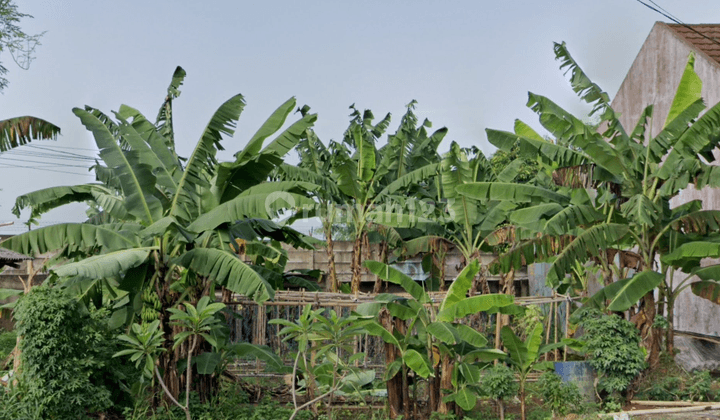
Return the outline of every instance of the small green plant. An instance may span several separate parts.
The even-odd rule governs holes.
[[[539,359],[541,355],[558,347],[565,343],[558,343],[541,346],[542,340],[543,324],[536,324],[532,331],[528,333],[526,341],[521,340],[513,331],[509,326],[502,327],[501,334],[504,346],[508,349],[508,356],[507,360],[510,366],[514,368],[519,377],[519,394],[521,406],[521,416],[522,420],[526,420],[526,384],[529,373],[534,370],[543,370],[552,366],[546,362],[540,362]]]
[[[500,420],[504,420],[505,416],[504,401],[516,395],[518,391],[518,385],[515,380],[515,376],[513,370],[504,364],[498,364],[484,371],[480,385],[482,394],[492,399],[496,402]]]
[[[278,333],[285,336],[284,341],[294,339],[298,346],[292,373],[293,380],[292,391],[294,411],[290,417],[291,420],[302,410],[327,397],[328,411],[331,411],[333,395],[340,392],[360,394],[359,389],[373,381],[375,376],[374,371],[363,372],[351,365],[356,361],[364,357],[363,353],[352,354],[352,343],[364,330],[357,326],[357,316],[341,317],[334,311],[328,311],[328,317],[324,315],[325,310],[312,310],[311,305],[307,305],[296,321],[292,322],[282,319],[271,320],[270,324],[279,324],[285,327]],[[303,383],[309,401],[300,406],[297,401],[297,387]],[[302,372],[304,380],[297,382],[298,372]],[[323,390],[323,395],[315,397],[314,392]],[[343,358],[343,353],[351,356]]]
[[[177,401],[169,390],[164,382],[156,364],[157,357],[165,350],[162,346],[164,340],[162,332],[159,328],[159,319],[144,325],[133,324],[129,335],[122,334],[118,338],[124,341],[132,348],[115,353],[115,357],[127,355],[138,367],[142,366],[146,377],[151,377],[155,374],[164,392],[173,403],[183,410],[187,420],[191,420],[190,407],[190,394],[192,374],[187,373],[185,400],[184,405]],[[198,337],[203,337],[209,342],[215,341],[211,335],[212,331],[218,327],[219,321],[214,315],[226,306],[221,303],[210,303],[209,296],[204,296],[199,301],[196,307],[188,303],[184,303],[186,311],[184,312],[178,309],[169,309],[173,315],[169,318],[174,324],[183,327],[184,331],[175,335],[173,350],[189,338],[191,344],[188,353],[187,365],[191,370],[192,364],[192,354],[198,342]]]
[[[616,395],[625,391],[635,377],[645,368],[644,353],[640,346],[640,339],[637,328],[631,323],[615,315],[606,315],[595,309],[589,309],[579,312],[580,324],[584,330],[585,350],[589,358],[589,362],[599,375],[598,389],[610,395]]]
[[[551,410],[554,417],[557,414],[564,416],[568,414],[572,409],[581,405],[582,399],[579,388],[574,383],[564,383],[559,375],[554,372],[544,372],[539,379],[539,391],[544,401],[544,405]]]
[[[712,379],[708,370],[694,372],[690,380],[690,384],[687,388],[687,394],[691,401],[711,401],[711,389]]]

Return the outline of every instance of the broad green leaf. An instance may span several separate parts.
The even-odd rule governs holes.
[[[466,387],[461,387],[458,391],[455,397],[455,401],[462,409],[466,411],[470,411],[474,409],[477,402],[477,397],[475,393]]]
[[[444,322],[431,322],[427,327],[427,331],[434,337],[446,344],[457,344],[459,337],[457,331],[451,324]]]
[[[98,255],[75,262],[63,265],[54,269],[53,272],[60,277],[68,277],[77,276],[90,279],[102,279],[115,277],[126,272],[130,269],[138,266],[147,260],[149,253],[157,248],[154,247],[129,249]]]
[[[290,112],[296,107],[296,100],[293,96],[277,108],[258,130],[248,142],[244,149],[236,154],[236,162],[241,162],[251,158],[258,154],[261,150],[264,142],[269,136],[276,132],[281,128]]]
[[[243,262],[235,255],[223,250],[204,248],[195,248],[176,258],[172,263],[194,270],[197,274],[205,276],[231,291],[248,297],[260,303],[273,298],[274,291],[264,278]]]
[[[225,223],[230,223],[249,218],[256,218],[265,219],[275,217],[278,212],[285,209],[314,209],[317,203],[307,196],[278,189],[272,192],[263,192],[256,194],[235,197],[231,200],[221,204],[196,218],[187,228],[194,232],[201,232],[214,229]]]
[[[220,353],[212,352],[204,352],[192,358],[192,362],[196,365],[197,372],[200,374],[206,375],[214,373],[215,369],[220,363],[222,358]]]
[[[498,201],[507,200],[518,203],[523,203],[536,202],[540,200],[556,202],[560,204],[567,204],[569,201],[568,197],[546,189],[526,184],[517,184],[497,182],[475,182],[462,185],[456,187],[456,191],[460,194],[473,199],[482,200],[496,200]]]
[[[184,222],[192,222],[199,214],[200,189],[210,186],[209,174],[213,172],[215,158],[223,135],[232,136],[238,119],[245,105],[242,95],[237,94],[221,105],[213,115],[186,164],[185,169],[178,183],[177,190],[170,205],[169,214]]]
[[[690,54],[682,76],[671,105],[667,118],[665,122],[665,126],[672,122],[676,117],[692,104],[701,99],[702,81],[694,70],[695,56],[692,51]]]
[[[231,346],[231,350],[236,356],[241,357],[252,356],[267,363],[265,364],[272,370],[280,372],[286,370],[285,366],[277,354],[267,346],[261,345],[256,345],[248,343],[236,343]]]
[[[576,261],[585,262],[592,256],[597,256],[600,251],[613,247],[622,238],[628,233],[629,229],[627,224],[604,223],[591,227],[580,234],[568,245],[559,253],[548,270],[546,279],[546,283],[552,287],[557,287],[564,281],[566,273],[571,272]]]
[[[466,342],[471,345],[477,347],[483,347],[487,345],[488,341],[486,337],[482,334],[473,328],[464,324],[456,324],[455,327],[459,336],[461,340]]]
[[[469,315],[489,310],[493,308],[501,307],[510,305],[514,303],[514,296],[503,294],[490,294],[486,295],[479,295],[463,299],[452,305],[446,305],[444,309],[437,314],[437,321],[451,322]]]
[[[386,343],[391,344],[400,349],[401,347],[399,343],[395,337],[391,333],[378,323],[374,321],[364,321],[359,324],[363,328],[371,335],[381,337]]]
[[[92,200],[94,191],[98,191],[107,194],[111,191],[99,184],[84,184],[86,185],[66,186],[62,186],[52,187],[34,191],[17,197],[12,211],[15,216],[20,217],[20,211],[25,208],[31,207],[31,219],[35,218],[53,209],[69,203],[79,203]]]
[[[444,299],[441,303],[438,309],[440,313],[446,309],[446,308],[456,304],[466,298],[467,294],[471,287],[473,280],[480,270],[480,264],[477,259],[473,259],[458,275],[457,277],[449,287]]]
[[[404,352],[402,356],[403,362],[418,375],[423,378],[427,378],[433,376],[431,367],[425,358],[419,353],[416,350],[410,349]]]
[[[654,271],[645,271],[636,274],[620,287],[612,298],[608,308],[611,311],[625,311],[640,300],[643,296],[656,288],[664,279],[663,275]]]
[[[399,285],[416,300],[421,303],[425,303],[429,302],[429,298],[421,286],[405,274],[383,263],[375,261],[368,260],[363,263],[370,271],[372,273],[384,280]]]
[[[74,108],[73,112],[78,116],[85,127],[93,133],[102,160],[112,171],[115,178],[119,179],[125,198],[127,211],[147,225],[151,224],[162,215],[162,203],[154,195],[156,178],[150,165],[140,163],[138,157],[124,152],[110,131],[97,117],[82,109]]]

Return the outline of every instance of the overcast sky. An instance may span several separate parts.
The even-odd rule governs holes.
[[[538,128],[536,115],[525,107],[528,91],[544,94],[573,112],[584,112],[555,61],[551,44],[564,41],[588,75],[613,97],[655,21],[667,20],[634,0],[478,1],[241,1],[87,1],[17,0],[20,11],[35,16],[21,23],[26,33],[46,32],[29,71],[19,70],[4,51],[0,59],[9,69],[10,85],[0,97],[0,118],[33,115],[59,124],[63,133],[57,142],[32,143],[58,151],[93,156],[94,141],[70,110],[87,104],[109,113],[127,103],[154,119],[176,65],[184,67],[188,74],[179,99],[174,103],[176,138],[180,155],[189,155],[214,110],[230,96],[242,92],[247,103],[235,137],[224,142],[228,158],[242,146],[271,112],[292,95],[319,114],[316,130],[323,140],[339,139],[348,122],[348,105],[372,109],[377,118],[390,111],[394,117],[389,132],[394,132],[405,105],[413,99],[418,101],[417,114],[432,121],[435,128],[449,127],[443,151],[452,139],[465,146],[476,145],[488,154],[493,153],[483,130],[488,127],[509,130],[517,117]],[[49,151],[24,147],[0,156],[0,222],[16,220],[16,226],[3,232],[22,232],[22,222],[9,213],[16,196],[42,188],[94,181],[83,167],[46,165],[89,165],[82,161],[40,158]],[[718,0],[655,0],[658,4],[686,23],[720,23]],[[44,215],[45,222],[83,221],[83,206],[75,206]],[[40,168],[10,168],[6,165],[44,167]]]

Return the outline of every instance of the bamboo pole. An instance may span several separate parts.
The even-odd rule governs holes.
[[[569,337],[569,320],[570,304],[570,300],[566,300],[565,303],[566,307],[565,312],[565,338],[568,339]],[[564,346],[563,361],[567,361],[567,352],[568,350],[567,345]]]
[[[658,414],[669,414],[680,413],[695,412],[715,410],[720,410],[720,404],[711,405],[706,403],[706,405],[701,405],[689,407],[671,408],[653,409],[635,410],[604,414],[601,416],[610,418],[624,414],[631,416],[649,415]]]
[[[638,400],[631,400],[630,403],[635,405],[652,406],[658,406],[669,407],[676,406],[680,407],[695,406],[700,406],[704,407],[708,405],[708,402],[682,401],[660,401]]]
[[[554,304],[554,343],[558,343],[558,325],[559,303],[557,302],[555,303]],[[553,351],[554,361],[558,361],[559,355],[559,351],[556,347]],[[556,294],[554,290],[553,292],[553,298],[557,297],[556,296]]]

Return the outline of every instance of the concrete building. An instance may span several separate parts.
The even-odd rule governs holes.
[[[612,102],[612,108],[622,114],[620,119],[623,126],[628,131],[633,129],[645,107],[654,104],[654,117],[652,121],[651,135],[655,135],[661,131],[691,51],[695,53],[695,70],[703,82],[701,94],[708,108],[720,102],[720,24],[679,25],[657,22],[646,39]],[[675,329],[682,331],[720,336],[720,306],[699,298],[686,289],[676,302]],[[704,209],[720,210],[720,190],[708,188],[700,190],[689,188],[680,193],[671,205],[675,206],[696,199],[702,200]],[[685,276],[679,273],[674,277],[681,280]],[[716,149],[715,154],[720,163],[720,154]]]

